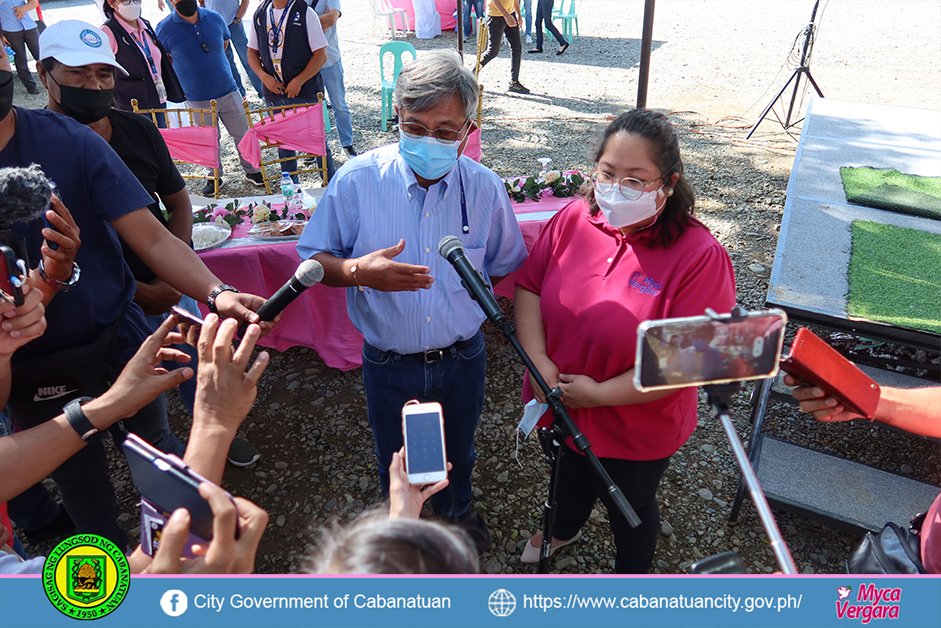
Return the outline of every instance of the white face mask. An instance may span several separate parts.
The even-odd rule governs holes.
[[[662,192],[663,185],[656,190],[642,193],[640,198],[632,200],[626,199],[616,187],[605,195],[594,189],[594,197],[606,220],[613,228],[620,228],[634,225],[654,216],[658,213],[658,202]]]
[[[115,8],[116,11],[120,16],[129,21],[135,21],[140,17],[142,5],[139,3],[132,2],[128,4],[124,4],[119,2]]]

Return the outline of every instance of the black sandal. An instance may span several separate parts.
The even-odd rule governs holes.
[[[543,53],[543,49],[539,48],[535,48],[537,49],[532,49],[528,51],[528,53],[535,54],[539,54]]]
[[[569,48],[570,44],[566,42],[566,43],[561,46],[558,50],[556,54],[561,55]]]

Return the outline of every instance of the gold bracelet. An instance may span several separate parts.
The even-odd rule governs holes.
[[[351,268],[351,274],[360,292],[364,291],[364,288],[359,283],[358,279],[356,275],[360,258],[357,258],[354,264]]]

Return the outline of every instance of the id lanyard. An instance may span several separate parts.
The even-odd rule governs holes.
[[[128,33],[138,47],[145,56],[151,71],[153,80],[157,91],[159,100],[164,103],[167,97],[166,90],[162,77],[158,73],[157,68],[151,53],[150,48],[146,41],[143,30],[141,32],[141,40],[138,40],[136,36],[132,33]]]
[[[462,224],[462,232],[465,234],[469,233],[469,228],[466,204],[465,193],[463,185],[460,165],[458,163],[458,168],[459,184],[461,196]]]
[[[278,50],[282,43],[283,37],[283,32],[282,28],[284,24],[287,15],[291,7],[289,5],[285,7],[276,27],[275,23],[273,2],[269,6],[269,22],[271,26],[271,31],[270,44],[272,55],[277,54]]]

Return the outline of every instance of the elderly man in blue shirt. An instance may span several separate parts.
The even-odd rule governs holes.
[[[487,168],[462,155],[478,100],[478,82],[453,51],[427,52],[403,68],[394,91],[401,142],[375,149],[348,161],[332,181],[296,248],[302,259],[313,257],[324,266],[326,285],[347,287],[348,314],[355,327],[364,334],[363,375],[370,424],[374,433],[383,493],[388,493],[391,456],[403,446],[401,407],[410,399],[439,402],[443,406],[448,461],[452,464],[448,487],[432,498],[435,510],[448,521],[467,530],[481,553],[490,547],[490,534],[484,521],[471,506],[471,475],[475,461],[474,432],[483,407],[486,358],[480,326],[486,317],[461,284],[460,276],[438,252],[440,239],[451,234],[462,239],[469,259],[494,284],[521,265],[527,253],[502,180]]]

